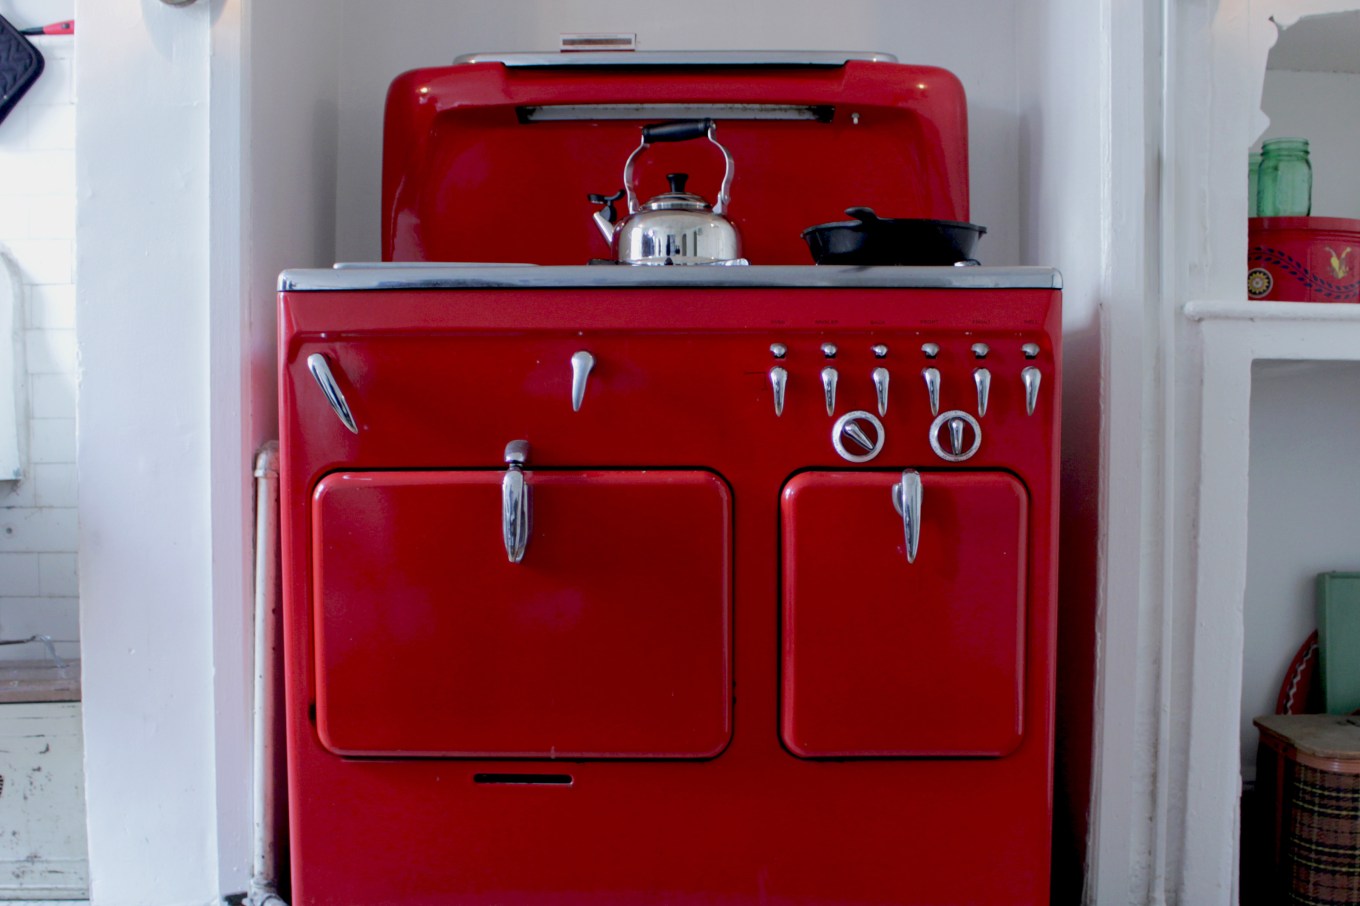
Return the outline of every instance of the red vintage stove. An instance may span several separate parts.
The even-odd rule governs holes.
[[[1054,677],[1060,298],[1057,272],[1040,268],[811,266],[799,231],[860,203],[897,216],[968,220],[963,90],[951,74],[874,55],[483,56],[399,77],[388,98],[382,264],[284,272],[280,296],[286,667],[293,902],[301,904],[1047,904]],[[714,120],[735,165],[729,215],[750,266],[585,266],[611,254],[586,194],[612,190],[643,123],[695,117]],[[661,174],[683,164],[696,191],[714,195],[726,163],[707,142],[654,146],[635,177],[643,196],[664,190]]]

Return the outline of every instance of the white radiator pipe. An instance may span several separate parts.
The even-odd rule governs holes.
[[[288,906],[277,892],[277,842],[274,837],[274,827],[278,816],[274,727],[279,698],[277,628],[279,596],[279,446],[277,441],[269,441],[259,451],[254,472],[257,493],[254,596],[253,800],[254,834],[251,883],[245,906]]]

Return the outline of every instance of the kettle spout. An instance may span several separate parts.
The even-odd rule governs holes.
[[[602,210],[597,212],[593,215],[593,219],[606,243],[612,245],[614,233],[614,225],[607,212]]]
[[[612,246],[615,226],[619,217],[614,204],[624,197],[626,191],[622,189],[610,196],[595,194],[588,195],[589,200],[593,203],[602,205],[601,209],[594,213],[593,218],[607,244]]]

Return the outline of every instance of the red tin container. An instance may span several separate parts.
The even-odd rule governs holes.
[[[1360,220],[1328,217],[1271,217],[1249,219],[1248,294],[1253,300],[1360,303]]]

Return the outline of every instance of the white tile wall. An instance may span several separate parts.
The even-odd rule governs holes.
[[[54,36],[33,38],[45,58],[45,73],[0,126],[0,249],[15,259],[26,297],[22,306],[27,377],[27,417],[23,447],[29,453],[21,482],[0,482],[0,640],[46,633],[56,639],[61,656],[78,657],[78,586],[76,570],[76,399],[78,376],[73,275],[76,197],[74,183],[75,112],[73,86],[74,39]],[[43,656],[39,645],[0,646],[0,659],[33,659]]]

